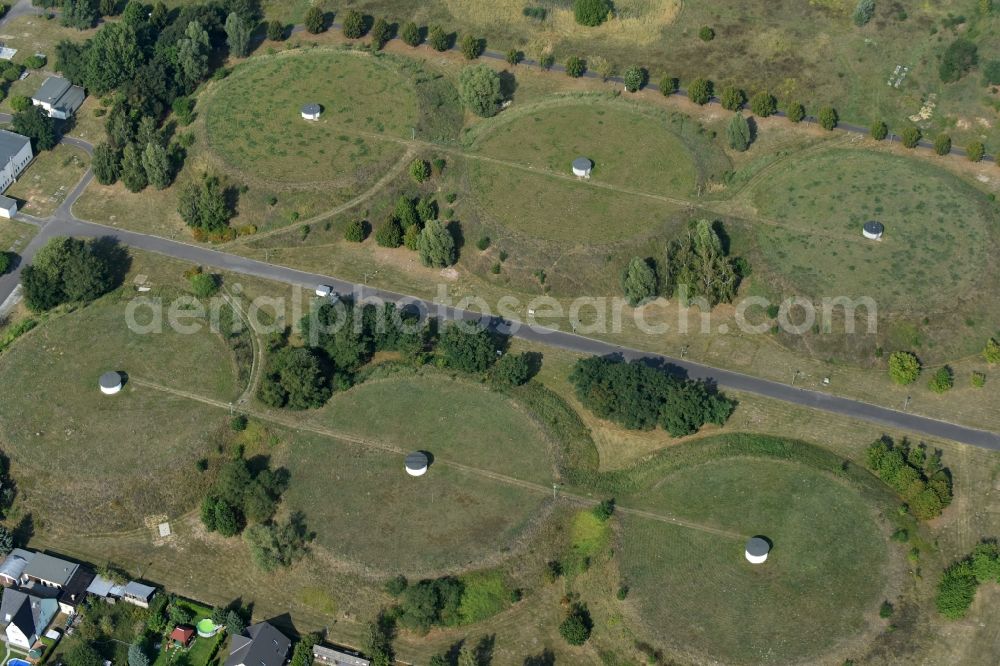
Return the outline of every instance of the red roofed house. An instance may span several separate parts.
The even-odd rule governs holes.
[[[174,629],[169,638],[170,642],[176,647],[188,648],[194,638],[196,630],[192,627],[187,627],[179,626]]]

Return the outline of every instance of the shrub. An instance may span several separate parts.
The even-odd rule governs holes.
[[[242,432],[246,430],[248,426],[248,419],[246,415],[240,414],[233,417],[230,422],[230,426],[233,431],[238,432]]]
[[[307,11],[304,18],[304,24],[307,31],[312,34],[318,34],[326,30],[326,18],[322,10],[316,6],[312,6]]]
[[[643,68],[636,65],[632,65],[626,69],[623,75],[623,82],[625,89],[629,92],[636,92],[645,86],[648,80],[648,72]]]
[[[610,0],[574,0],[573,8],[575,21],[579,24],[590,27],[598,26],[607,19],[612,10],[612,8]]]
[[[750,103],[752,113],[759,117],[768,117],[774,114],[777,110],[777,101],[775,97],[766,91],[762,91],[755,94],[751,99]]]
[[[728,86],[722,90],[721,99],[721,105],[726,109],[732,111],[736,111],[742,108],[746,101],[746,95],[744,91],[734,86]]]
[[[477,248],[481,251],[485,251],[490,246],[491,240],[489,236],[484,235],[479,238],[476,244]]]
[[[403,234],[403,246],[412,251],[417,251],[419,248],[419,241],[422,229],[417,223],[406,228]]]
[[[806,114],[804,106],[800,103],[796,102],[792,102],[788,106],[786,113],[787,118],[793,123],[799,123],[804,119]]]
[[[412,162],[409,171],[412,179],[417,183],[421,183],[427,180],[430,176],[430,166],[427,161],[418,158]]]
[[[12,95],[10,98],[10,106],[17,114],[31,108],[32,104],[30,97],[22,95]]]
[[[905,127],[900,134],[901,140],[903,144],[906,148],[915,148],[918,144],[922,137],[922,131],[918,128],[913,126]]]
[[[950,153],[952,146],[952,141],[949,135],[942,133],[937,136],[934,141],[934,150],[937,155],[943,156]]]
[[[1000,363],[1000,342],[991,338],[987,342],[983,350],[982,354],[987,363],[992,365]]]
[[[457,259],[454,239],[444,223],[438,220],[429,220],[420,234],[418,249],[421,260],[424,266],[441,268],[453,265]]]
[[[588,610],[582,605],[576,604],[571,609],[564,620],[559,627],[560,634],[568,644],[576,646],[582,645],[589,639],[592,629],[592,621]]]
[[[490,373],[490,383],[495,389],[500,389],[523,385],[530,379],[532,371],[531,355],[527,353],[515,354],[507,353],[500,357]]]
[[[626,600],[629,590],[629,586],[625,585],[621,585],[618,589],[616,596],[618,600]]]
[[[880,607],[879,614],[881,618],[886,619],[892,616],[894,612],[894,608],[892,604],[887,600],[882,603]]]
[[[403,42],[412,47],[418,47],[422,41],[421,31],[414,22],[410,21],[405,24],[401,30],[400,35]]]
[[[567,75],[573,78],[578,78],[582,76],[586,69],[586,62],[581,58],[577,56],[572,56],[567,59],[565,66],[565,70]]]
[[[398,597],[408,588],[408,582],[405,576],[401,575],[397,575],[389,580],[385,585],[385,591],[393,597]]]
[[[959,81],[978,61],[978,53],[976,45],[972,42],[964,38],[958,38],[946,49],[939,66],[939,77],[944,83]]]
[[[697,78],[688,85],[688,96],[691,101],[699,105],[707,104],[712,99],[714,84],[709,80],[704,78]]]
[[[368,231],[368,226],[365,220],[353,220],[345,226],[344,237],[346,241],[360,243],[367,237]]]
[[[524,56],[522,52],[515,48],[511,48],[506,52],[505,56],[505,60],[509,65],[515,66],[520,63]]]
[[[921,371],[921,364],[916,355],[910,352],[900,351],[896,351],[890,355],[888,363],[890,377],[896,383],[902,385],[912,384],[918,377]]]
[[[547,70],[551,69],[555,62],[555,56],[551,53],[542,53],[539,57],[538,62],[539,68],[543,70]]]
[[[496,115],[500,108],[502,99],[501,84],[499,74],[491,68],[484,64],[466,67],[462,70],[459,77],[459,95],[465,107],[475,114],[481,117],[490,117]]]
[[[877,121],[872,126],[870,131],[872,138],[878,141],[884,140],[888,135],[888,129],[887,124],[883,121]]]
[[[479,57],[483,51],[483,40],[482,40],[471,35],[465,35],[460,42],[460,50],[466,59],[473,60]]]
[[[675,77],[664,76],[660,81],[659,86],[661,93],[665,96],[675,93],[679,88],[679,79]]]
[[[606,81],[616,73],[616,66],[609,60],[603,56],[595,55],[587,58],[587,65],[588,69],[596,73],[601,77],[602,81]]]
[[[982,67],[983,80],[983,84],[988,86],[993,85],[1000,85],[1000,60],[990,60]]]
[[[954,377],[951,368],[947,366],[943,366],[936,371],[932,376],[928,385],[931,391],[938,393],[943,393],[951,389],[954,384]]]
[[[382,224],[376,232],[375,237],[376,242],[380,247],[397,248],[402,244],[402,240],[403,232],[399,222],[395,217],[390,217],[386,222]]]
[[[698,35],[700,39],[705,42],[708,42],[713,40],[715,36],[715,32],[714,29],[708,26],[704,26],[699,29]]]
[[[980,371],[973,371],[971,377],[971,383],[973,387],[977,388],[981,388],[985,385],[986,379],[986,374]]]
[[[613,498],[609,498],[598,503],[592,510],[593,515],[602,522],[608,521],[613,515],[615,507],[615,501]]]
[[[172,110],[180,125],[185,126],[190,124],[194,118],[193,109],[194,111],[194,100],[185,96],[181,96],[174,99],[171,105]]]
[[[342,21],[342,28],[344,36],[350,39],[357,39],[363,37],[365,33],[365,17],[359,10],[350,9],[344,15]]]
[[[40,69],[46,65],[47,61],[45,56],[36,54],[31,56],[27,57],[24,62],[24,66],[30,69]]]
[[[220,285],[219,276],[213,274],[200,272],[191,276],[189,279],[192,291],[196,297],[203,298],[209,297],[214,295],[219,291]]]
[[[727,127],[727,136],[730,147],[739,152],[744,152],[749,148],[751,141],[751,132],[747,119],[740,113],[735,113]]]
[[[969,562],[964,560],[947,568],[943,573],[939,582],[935,604],[939,613],[949,619],[960,619],[965,616],[975,597],[978,582]]]
[[[428,37],[428,44],[435,50],[441,52],[445,51],[449,49],[451,40],[449,35],[439,26],[434,26],[430,31]]]
[[[621,279],[622,288],[628,302],[633,307],[640,305],[647,300],[656,296],[658,283],[655,270],[648,260],[637,257],[631,260],[623,272]]]
[[[873,17],[875,9],[875,4],[874,0],[859,0],[853,13],[852,19],[856,26],[861,27],[867,24]]]
[[[985,156],[985,147],[983,143],[977,141],[971,143],[966,146],[966,156],[969,161],[974,162],[979,162],[983,160]]]
[[[835,108],[827,106],[820,109],[818,116],[819,125],[830,132],[838,125],[839,118]]]
[[[375,20],[370,32],[372,49],[381,50],[390,39],[392,35],[392,28],[385,18],[381,17]]]
[[[522,11],[523,16],[539,21],[544,21],[547,16],[547,10],[545,7],[537,6],[527,6]]]

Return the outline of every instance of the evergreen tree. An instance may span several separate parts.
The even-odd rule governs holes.
[[[418,243],[418,249],[421,260],[424,266],[441,268],[453,265],[456,259],[456,249],[454,239],[449,231],[440,220],[429,220],[421,233]]]
[[[225,23],[225,29],[227,36],[227,42],[231,54],[237,57],[246,57],[249,53],[252,31],[250,25],[235,12],[231,12],[228,16]]]
[[[739,152],[744,152],[749,148],[751,141],[751,133],[748,121],[741,113],[736,113],[727,126],[727,136],[730,147]]]
[[[136,193],[144,189],[148,183],[140,152],[134,143],[130,143],[124,148],[121,170],[121,179],[126,188],[131,192]]]
[[[120,155],[108,142],[103,142],[95,146],[93,153],[91,167],[97,181],[102,185],[112,185],[119,179],[120,160]]]
[[[192,90],[207,75],[209,68],[209,55],[211,51],[210,41],[208,33],[198,21],[190,21],[186,29],[183,37],[177,41],[177,60],[181,81],[187,90]]]
[[[634,307],[655,296],[657,289],[657,279],[655,271],[647,260],[636,257],[630,261],[622,275],[622,287],[629,304]]]

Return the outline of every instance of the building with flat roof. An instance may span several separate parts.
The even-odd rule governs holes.
[[[323,666],[370,666],[371,661],[355,653],[340,649],[327,647],[319,645],[314,645],[313,650],[314,664],[319,664]]]
[[[78,86],[72,85],[70,81],[61,77],[48,77],[32,98],[32,103],[36,106],[40,106],[50,118],[65,120],[73,116],[77,110],[82,104],[86,96],[84,89]]]

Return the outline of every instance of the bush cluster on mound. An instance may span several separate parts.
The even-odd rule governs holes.
[[[26,304],[29,309],[38,312],[52,309],[64,303],[85,302],[93,300],[113,289],[121,280],[121,273],[128,269],[128,253],[118,246],[103,239],[85,241],[72,238],[60,237],[51,239],[36,255],[32,264],[24,268],[21,279]]]
[[[662,369],[652,367],[639,361],[626,362],[599,357],[578,360],[569,377],[581,402],[599,417],[608,419],[630,429],[652,429],[658,425],[676,438],[695,433],[706,423],[724,424],[735,407],[735,402],[713,391],[704,383],[675,377]]]
[[[964,617],[974,600],[978,586],[989,581],[1000,582],[1000,546],[994,541],[988,541],[978,545],[968,557],[951,565],[943,572],[938,585],[936,600],[936,606],[939,613],[949,619],[959,619]]]
[[[208,494],[202,502],[200,516],[203,524],[210,533],[217,531],[223,536],[229,537],[237,535],[250,523],[266,523],[274,516],[281,496],[288,485],[289,477],[287,470],[283,469],[272,470],[267,467],[256,469],[241,456],[224,464]]]
[[[458,577],[448,576],[432,579],[425,579],[411,585],[403,576],[394,577],[386,585],[386,590],[399,599],[399,603],[387,613],[399,626],[419,634],[427,634],[433,626],[458,626],[470,624],[490,618],[503,610],[519,595],[506,582],[499,572],[481,572]]]
[[[918,519],[927,520],[938,516],[952,500],[952,487],[950,473],[941,463],[941,453],[939,449],[929,456],[924,445],[911,446],[904,440],[898,447],[886,436],[870,445],[867,451],[867,465],[906,502],[912,514]]]

